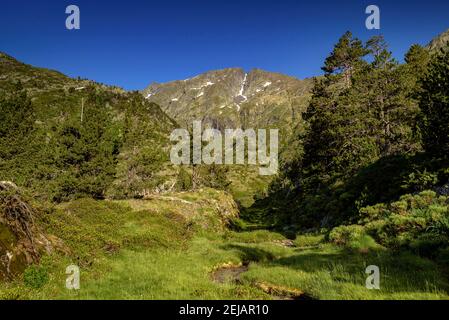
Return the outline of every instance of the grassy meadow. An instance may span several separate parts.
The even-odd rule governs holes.
[[[83,199],[58,205],[52,215],[41,218],[40,224],[47,227],[46,231],[62,239],[67,247],[64,252],[55,252],[42,258],[40,264],[28,267],[22,275],[11,282],[1,282],[0,287],[0,299],[448,299],[449,283],[442,270],[432,261],[407,253],[396,254],[380,246],[372,247],[362,242],[350,249],[327,242],[321,234],[297,236],[295,240],[290,240],[277,232],[265,230],[235,231],[222,227],[221,217],[214,212],[213,198],[224,196],[219,192],[207,189],[204,193],[185,193],[147,200],[100,201]],[[369,290],[365,288],[366,267],[373,264],[379,266],[381,271],[381,290]],[[71,263],[80,266],[80,290],[68,290],[65,286],[66,277],[65,270]],[[204,203],[201,212],[210,212],[209,217],[200,219],[189,211],[190,206]]]

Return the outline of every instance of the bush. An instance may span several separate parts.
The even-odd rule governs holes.
[[[340,226],[335,228],[330,232],[329,236],[329,240],[334,243],[338,245],[342,245],[346,246],[347,245],[351,242],[357,240],[359,240],[364,234],[365,236],[365,231],[363,227],[359,225],[351,225],[349,226]]]
[[[46,268],[42,266],[32,265],[25,270],[23,276],[25,285],[34,289],[40,289],[49,281],[48,272]]]
[[[416,195],[404,195],[399,201],[388,204],[379,204],[371,207],[367,207],[360,210],[360,219],[359,224],[363,226],[367,234],[372,235],[380,244],[393,248],[407,248],[422,256],[431,257],[436,257],[437,253],[439,249],[446,246],[449,241],[449,215],[448,206],[449,200],[447,197],[439,196],[433,191],[425,191]]]
[[[189,172],[183,167],[181,167],[178,174],[176,184],[177,189],[181,191],[187,191],[191,190],[193,186],[192,179],[192,174]]]
[[[403,188],[405,189],[417,191],[422,191],[428,189],[432,187],[438,183],[438,173],[428,172],[426,168],[424,171],[418,171],[410,173],[406,180],[405,178]]]
[[[372,237],[367,234],[363,226],[357,225],[352,225],[348,226],[343,226],[337,227],[332,230],[329,235],[329,240],[334,243],[338,245],[344,246],[350,249],[356,249],[362,251],[367,251],[370,249],[375,249],[380,247]]]
[[[300,189],[287,192],[291,199],[284,200],[282,193],[279,193],[280,201],[275,198],[276,194],[272,192],[273,201],[278,201],[275,205],[282,208],[272,212],[285,224],[292,223],[299,224],[305,228],[318,228],[323,227],[323,221],[327,221],[325,227],[335,227],[339,225],[359,224],[358,214],[360,209],[375,206],[380,203],[389,203],[397,201],[401,196],[409,194],[409,198],[414,198],[411,194],[446,184],[449,178],[447,161],[440,159],[433,159],[425,154],[418,153],[413,156],[398,155],[383,158],[360,170],[343,182],[339,181],[316,192],[303,194]],[[426,201],[425,196],[420,199],[412,199],[412,201]],[[385,215],[380,211],[375,214]],[[285,207],[286,201],[289,205]]]

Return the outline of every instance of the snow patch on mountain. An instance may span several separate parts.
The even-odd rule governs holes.
[[[214,85],[215,83],[209,81],[199,87],[193,87],[189,89],[191,90],[200,90],[206,87],[208,87]]]
[[[247,78],[248,74],[246,73],[245,73],[243,81],[241,85],[240,90],[237,96],[241,96],[244,100],[245,101],[247,101],[248,100],[246,96],[244,95],[243,94],[245,87],[245,86],[247,82]]]
[[[159,89],[155,88],[154,88],[151,90],[150,91],[146,96],[146,99],[148,99],[153,96],[159,92]]]

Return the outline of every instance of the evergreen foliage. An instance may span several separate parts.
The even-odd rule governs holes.
[[[312,99],[304,115],[305,129],[295,137],[300,147],[295,156],[282,159],[281,174],[271,185],[269,197],[258,201],[256,207],[263,208],[274,223],[297,225],[301,228],[334,226],[342,223],[355,221],[359,211],[362,207],[380,202],[397,200],[403,194],[434,188],[448,181],[447,172],[448,164],[444,159],[448,154],[448,83],[449,57],[447,51],[433,56],[428,50],[418,45],[412,46],[405,58],[406,64],[401,64],[394,60],[383,37],[377,35],[364,44],[347,31],[340,39],[324,63],[325,76],[315,80]]]
[[[420,96],[419,103],[423,115],[421,125],[424,147],[427,152],[437,157],[448,158],[449,154],[449,62],[449,45],[446,50],[442,50],[438,55],[434,56],[430,64],[428,72],[422,80],[422,92]]]

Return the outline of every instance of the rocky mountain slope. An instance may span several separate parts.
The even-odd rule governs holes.
[[[448,30],[444,32],[435,38],[428,44],[427,48],[428,48],[432,51],[436,51],[442,48],[448,44],[449,42],[449,28]]]
[[[298,123],[302,113],[308,102],[310,90],[313,82],[311,79],[301,80],[281,74],[255,69],[246,74],[242,68],[230,68],[205,73],[189,79],[160,84],[154,83],[141,92],[147,100],[159,104],[166,113],[172,117],[182,126],[189,127],[194,120],[202,120],[205,126],[221,129],[228,128],[278,128],[284,131],[284,137],[290,133],[294,124]]]

